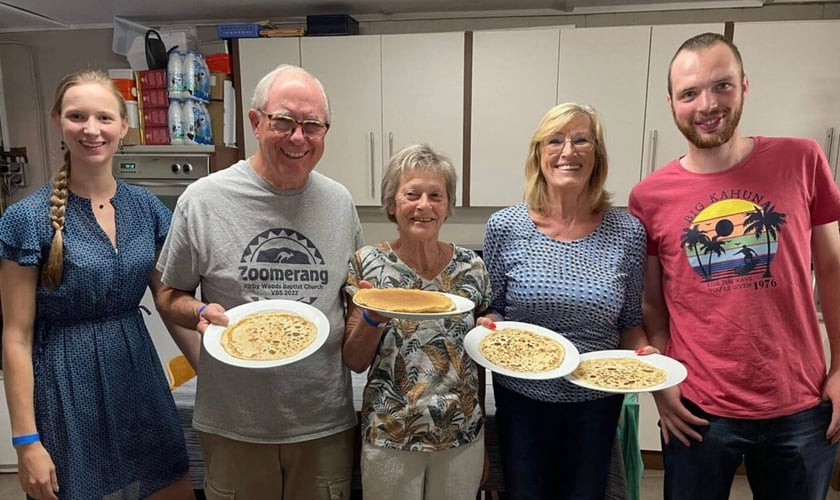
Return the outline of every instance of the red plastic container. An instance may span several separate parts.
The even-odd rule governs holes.
[[[209,69],[212,71],[222,72],[228,74],[232,74],[232,68],[230,54],[224,53],[217,54],[206,55],[205,58]]]

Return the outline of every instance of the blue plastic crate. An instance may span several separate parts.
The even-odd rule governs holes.
[[[224,24],[216,25],[217,36],[222,39],[241,38],[254,38],[259,37],[259,33],[261,28],[260,24],[250,23],[237,23],[233,24]]]

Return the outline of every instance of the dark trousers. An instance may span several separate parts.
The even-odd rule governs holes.
[[[718,417],[704,412],[689,400],[683,399],[683,403],[694,414],[708,420],[711,425],[694,427],[704,437],[702,442],[692,441],[689,448],[673,437],[668,445],[663,444],[663,455],[665,472],[664,495],[665,500],[728,500],[737,467],[744,463],[749,483],[755,500],[825,500],[830,483],[837,445],[831,443],[824,437],[831,417],[831,403],[824,402],[815,407],[787,416],[762,420],[752,420]]]
[[[494,382],[494,391],[501,457],[504,472],[506,500],[603,500],[617,425],[623,401],[623,394],[580,403],[553,403],[538,401],[509,390]]]

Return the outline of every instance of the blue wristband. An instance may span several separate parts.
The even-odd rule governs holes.
[[[208,304],[202,304],[204,305],[200,306],[197,312],[197,315],[200,320],[203,317],[201,316],[203,312],[208,306]]]
[[[368,315],[366,310],[362,310],[362,317],[365,322],[371,326],[375,328],[382,328],[386,326],[388,322],[378,323],[372,318]]]
[[[36,442],[40,441],[40,437],[38,433],[36,433],[12,437],[12,443],[13,447],[21,446],[30,444]]]

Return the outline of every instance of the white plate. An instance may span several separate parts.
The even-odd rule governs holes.
[[[652,392],[671,387],[680,383],[687,377],[687,370],[679,361],[661,354],[638,355],[632,350],[607,350],[590,352],[580,355],[580,361],[595,359],[610,358],[634,358],[666,371],[666,382],[650,387],[637,389],[613,389],[596,386],[571,374],[566,377],[573,384],[586,388],[611,393],[629,393]]]
[[[385,310],[357,304],[354,297],[354,303],[359,307],[376,312],[384,316],[397,319],[418,320],[418,321],[444,318],[456,315],[467,313],[473,310],[475,305],[471,300],[458,295],[440,292],[436,292],[446,296],[454,302],[455,306],[455,310],[431,313],[413,313]]]
[[[507,376],[525,379],[546,379],[559,378],[569,374],[576,368],[579,362],[579,354],[577,348],[563,336],[551,330],[529,323],[510,321],[495,322],[496,329],[515,328],[524,330],[547,337],[560,343],[565,348],[565,356],[559,367],[552,370],[541,372],[519,372],[501,367],[493,363],[481,354],[479,347],[481,341],[494,330],[482,326],[478,326],[469,331],[464,340],[465,349],[471,358],[480,365],[493,372]]]
[[[287,300],[262,300],[241,305],[226,311],[231,326],[245,316],[259,312],[283,312],[299,314],[316,325],[317,331],[314,341],[302,351],[293,356],[277,360],[249,360],[237,358],[227,353],[221,344],[221,337],[227,327],[216,325],[210,325],[204,333],[203,338],[204,347],[211,356],[224,363],[235,366],[250,368],[267,368],[287,365],[302,360],[317,351],[326,341],[330,332],[330,325],[325,315],[318,309],[305,303]]]

